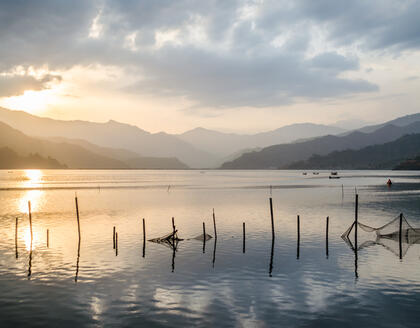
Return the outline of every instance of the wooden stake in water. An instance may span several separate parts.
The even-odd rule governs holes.
[[[274,223],[273,208],[272,199],[271,197],[269,198],[270,204],[270,209],[271,219],[272,235],[272,236],[273,241],[275,237],[274,228]]]
[[[47,248],[49,248],[49,229],[47,229]]]
[[[203,221],[203,253],[205,253],[206,236],[205,224]]]
[[[78,279],[79,270],[80,256],[80,252],[81,240],[79,237],[78,244],[77,255],[76,268],[75,279],[75,283],[77,283]]]
[[[403,217],[403,213],[400,213],[399,228],[399,258],[402,259],[402,225]]]
[[[76,213],[77,217],[78,231],[79,240],[81,240],[81,236],[80,223],[79,212],[78,203],[78,199],[76,195],[75,197]]]
[[[143,258],[145,257],[145,253],[146,239],[145,221],[144,217],[143,220],[143,255],[142,253]]]
[[[30,245],[30,249],[32,250],[33,235],[32,222],[31,207],[31,203],[32,202],[28,201],[28,211],[29,215],[30,231],[31,240]]]
[[[273,265],[274,251],[274,247],[275,241],[273,237],[272,241],[271,250],[270,260],[269,269],[269,277],[272,277]]]
[[[354,224],[355,232],[355,249],[357,252],[358,245],[357,240],[358,234],[357,236],[358,230],[358,194],[356,194],[355,197],[355,226]]]
[[[245,253],[245,222],[243,222],[243,253]]]
[[[212,263],[212,267],[214,268],[216,256],[216,252],[217,238],[215,238],[214,241],[213,256]]]
[[[115,239],[116,233],[116,228],[114,225],[113,230],[113,249],[117,248],[116,247],[116,237]]]
[[[16,218],[15,229],[15,248],[16,260],[18,257],[18,218]]]
[[[328,242],[329,226],[329,218],[327,215],[326,222],[326,255],[327,259],[329,255]]]
[[[31,209],[31,204],[29,200],[28,203],[28,210],[29,214],[30,232],[31,237],[30,246],[29,261],[28,270],[28,279],[30,279],[32,271],[32,254],[33,236],[32,222]]]
[[[217,240],[217,234],[216,225],[215,212],[213,207],[213,219],[214,231],[214,235]]]
[[[297,215],[297,259],[299,259],[300,255],[300,217],[301,216]]]
[[[355,277],[357,280],[358,276],[358,244],[357,240],[358,224],[358,195],[356,192],[355,199],[355,219],[354,223],[355,235],[355,250],[354,248],[355,256]]]

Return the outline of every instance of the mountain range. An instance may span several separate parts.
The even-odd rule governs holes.
[[[157,159],[147,158],[143,158],[136,154],[133,154],[127,151],[96,146],[85,141],[76,141],[73,143],[66,140],[57,140],[56,142],[41,138],[30,137],[0,121],[0,147],[7,147],[15,152],[20,156],[28,156],[32,154],[37,154],[42,157],[51,157],[69,168],[98,169],[116,169],[145,168],[156,168],[155,166],[160,164],[161,168],[176,168],[180,169],[188,167],[174,158],[161,158]],[[150,161],[156,161],[156,165],[150,166]],[[84,145],[83,147],[75,143],[78,142]]]
[[[291,169],[376,169],[392,169],[396,167],[400,169],[404,169],[404,164],[399,164],[405,162],[407,158],[412,158],[420,154],[420,133],[405,135],[394,141],[378,145],[374,145],[362,148],[358,150],[354,150],[334,151],[325,156],[313,155],[307,160],[293,163],[286,168]]]
[[[264,147],[280,143],[290,142],[302,138],[311,138],[323,135],[342,133],[346,130],[340,128],[308,123],[287,126],[271,131],[252,135],[230,134],[199,128],[181,134],[151,133],[132,125],[117,122],[112,120],[105,123],[101,123],[82,121],[65,121],[35,116],[22,111],[9,110],[4,108],[0,108],[0,121],[5,123],[29,136],[48,139],[57,137],[66,138],[68,143],[75,143],[71,140],[83,140],[98,146],[110,148],[124,149],[132,152],[141,157],[167,157],[175,158],[192,168],[215,168],[221,164],[236,153],[240,155],[244,149],[252,149],[256,147]]]
[[[338,136],[329,135],[306,141],[289,144],[285,144],[275,145],[261,149],[263,150],[246,153],[237,158],[232,161],[224,163],[221,168],[226,169],[257,169],[286,168],[293,162],[306,160],[315,154],[320,155],[326,155],[334,151],[347,150],[347,149],[354,150],[368,146],[393,141],[407,134],[414,133],[420,133],[420,120],[415,122],[404,126],[398,126],[391,124],[382,125],[376,130],[370,133],[355,131],[349,134]]]
[[[0,108],[0,121],[5,123],[18,130],[32,137],[45,138],[63,137],[69,139],[81,139],[101,147],[125,149],[135,153],[139,156],[146,157],[167,157],[176,158],[191,167],[196,167],[207,166],[206,163],[213,165],[216,161],[214,156],[198,149],[174,136],[162,132],[154,134],[150,133],[132,125],[120,123],[112,120],[105,123],[100,123],[84,121],[68,121],[56,120],[35,116],[22,111],[16,111]]]
[[[180,134],[150,133],[135,126],[111,120],[105,123],[82,121],[65,121],[35,116],[22,111],[9,110],[0,107],[0,147],[7,147],[19,156],[24,157],[36,154],[45,159],[55,160],[60,164],[69,168],[108,169],[129,169],[133,168],[152,169],[220,168],[225,169],[254,169],[287,168],[297,165],[315,164],[312,157],[319,158],[334,152],[359,150],[365,147],[392,142],[405,135],[413,133],[420,133],[420,113],[401,117],[391,121],[376,125],[370,125],[354,131],[347,131],[339,127],[307,123],[293,124],[262,133],[248,134],[225,133],[201,128],[197,128]],[[332,161],[335,155],[327,158]]]
[[[244,134],[224,133],[202,128],[197,128],[177,135],[180,139],[191,144],[195,147],[224,158],[244,149],[248,149],[264,147],[276,144],[287,143],[293,142],[300,139],[312,138],[329,134],[335,135],[336,134],[344,133],[346,130],[337,127],[310,123],[300,123],[282,127],[271,131],[253,134]]]

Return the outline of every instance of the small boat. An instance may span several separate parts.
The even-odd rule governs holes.
[[[313,172],[313,175],[319,175],[319,172]]]
[[[332,171],[331,174],[333,176],[337,176],[338,175],[337,171]]]
[[[304,172],[301,174],[306,175],[307,175],[307,172]]]
[[[329,179],[339,179],[342,177],[338,176],[331,176],[330,174]]]

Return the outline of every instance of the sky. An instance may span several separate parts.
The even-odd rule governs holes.
[[[40,0],[36,1],[0,0],[0,106],[29,112],[36,115],[67,120],[77,119],[104,122],[111,119],[136,125],[150,132],[179,133],[199,126],[229,132],[251,132],[264,131],[299,122],[334,124],[350,128],[367,123],[377,123],[420,111],[420,1],[362,0],[275,1],[181,0],[171,1],[161,0],[145,1],[123,0]]]

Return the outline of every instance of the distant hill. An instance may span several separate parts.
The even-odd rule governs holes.
[[[420,113],[415,113],[417,114],[408,115],[394,119],[385,123],[380,124],[376,125],[365,126],[365,127],[358,129],[358,131],[368,133],[374,132],[374,131],[387,125],[392,125],[400,127],[406,126],[416,122],[420,121]]]
[[[11,149],[20,156],[28,156],[31,154],[36,153],[43,157],[51,157],[70,168],[101,169],[115,169],[144,168],[150,168],[151,159],[147,157],[143,163],[141,158],[138,156],[132,158],[126,153],[128,157],[123,160],[116,159],[111,157],[120,151],[93,145],[88,146],[89,150],[79,145],[67,141],[55,142],[39,138],[30,137],[0,121],[0,147],[7,147]],[[186,168],[185,164],[181,163],[175,159],[163,159],[160,165],[163,163],[169,168]],[[160,159],[153,159],[159,162]]]
[[[397,170],[420,170],[420,156],[417,156],[417,157],[403,161],[397,165],[394,169]],[[420,151],[419,152],[420,154]]]
[[[197,148],[216,155],[220,157],[230,157],[244,149],[257,148],[265,147],[276,144],[293,142],[298,139],[306,139],[330,134],[334,135],[347,131],[338,127],[308,123],[301,123],[285,126],[271,131],[254,134],[244,134],[224,133],[202,128],[197,128],[177,135],[180,139],[191,144]]]
[[[214,166],[217,160],[215,156],[204,151],[199,150],[175,136],[161,132],[153,134],[131,125],[117,122],[112,120],[105,123],[99,123],[83,121],[66,121],[56,120],[34,116],[22,111],[17,111],[0,108],[0,121],[1,121],[30,136],[46,138],[57,137],[62,137],[72,139],[82,139],[98,146],[125,149],[147,157],[175,157],[189,166],[194,167],[210,167]]]
[[[61,137],[49,138],[49,140],[56,142],[63,142],[78,145],[96,154],[116,159],[125,163],[129,168],[136,169],[188,169],[188,166],[180,161],[176,158],[154,157],[145,157],[128,150],[115,148],[103,147],[95,145],[84,140],[63,138]]]
[[[38,154],[30,154],[27,156],[21,156],[9,148],[7,147],[0,147],[0,169],[64,169],[68,166],[60,164],[57,160],[50,157],[46,158],[43,157]]]
[[[323,155],[329,154],[330,152],[351,149],[356,150],[370,145],[381,144],[395,140],[406,134],[413,133],[420,133],[420,122],[416,122],[409,125],[402,127],[391,125],[387,125],[371,133],[365,133],[356,131],[344,136],[326,136],[313,139],[308,141],[290,144],[286,144],[276,145],[264,148],[260,151],[247,153],[232,161],[224,163],[221,168],[226,169],[259,169],[280,168],[285,167],[297,161],[306,160],[314,154]]]
[[[402,137],[394,141],[379,145],[368,146],[358,150],[353,150],[335,151],[325,156],[315,155],[311,156],[308,160],[294,163],[285,167],[289,169],[392,169],[402,161],[420,154],[420,134],[410,134]]]

